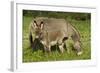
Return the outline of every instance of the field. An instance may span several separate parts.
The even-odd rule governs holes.
[[[69,47],[69,53],[66,51],[65,50],[63,54],[61,54],[57,49],[52,51],[49,55],[47,52],[44,56],[44,52],[43,54],[42,50],[38,50],[33,52],[32,48],[29,47],[30,43],[29,45],[29,25],[33,18],[33,16],[23,16],[23,49],[22,47],[23,55],[23,62],[33,62],[48,61],[62,61],[66,60],[64,61],[75,60],[84,60],[91,59],[91,26],[90,19],[83,20],[79,20],[70,18],[67,18],[66,21],[68,21],[76,27],[80,33],[81,37],[82,46],[83,52],[83,54],[79,56],[77,56],[75,51],[73,49],[72,51],[72,46],[71,42],[73,42],[69,40],[69,44],[68,49]]]

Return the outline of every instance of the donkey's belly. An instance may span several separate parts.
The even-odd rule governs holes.
[[[51,41],[50,44],[52,46],[58,43],[56,42],[58,41]]]
[[[45,41],[41,41],[42,44],[45,45],[49,44],[51,46],[55,45],[56,43],[57,45],[57,41],[52,41],[48,43]]]

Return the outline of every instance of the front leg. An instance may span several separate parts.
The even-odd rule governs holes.
[[[31,33],[29,36],[30,47],[32,48],[33,44],[33,38]]]
[[[65,52],[64,51],[64,46],[63,48],[64,44],[63,43],[61,44],[59,44],[59,48],[61,53]]]
[[[61,38],[58,42],[59,48],[61,53],[65,52],[64,51],[64,42],[63,44],[62,40]]]
[[[41,41],[42,45],[43,43],[44,48],[44,52],[49,52],[50,54],[51,50],[51,46],[44,41]]]
[[[44,48],[45,52],[51,53],[51,46],[45,45],[44,44]]]

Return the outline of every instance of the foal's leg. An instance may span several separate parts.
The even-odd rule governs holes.
[[[62,44],[59,44],[59,48],[61,53],[65,52],[64,51],[63,44],[64,46],[63,42]]]
[[[61,39],[58,43],[59,48],[61,53],[65,52],[64,51],[64,46],[63,48],[64,44]]]
[[[63,41],[64,44],[63,47],[66,51],[67,50],[68,55],[70,53],[69,44],[68,45],[67,40]]]
[[[69,52],[69,47],[67,47],[68,45],[67,40],[68,42],[68,37],[64,37],[62,41],[64,43],[63,46],[64,49],[67,50],[68,54]],[[66,44],[67,44],[67,45],[66,46]]]
[[[44,48],[44,52],[49,52],[50,53],[51,52],[51,48],[50,44],[48,44],[44,41],[40,42],[43,44]]]

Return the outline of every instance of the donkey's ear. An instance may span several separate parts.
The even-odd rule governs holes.
[[[37,24],[35,20],[34,20],[33,24],[34,28],[37,28]]]
[[[44,25],[43,20],[40,24],[41,29],[43,29]]]

